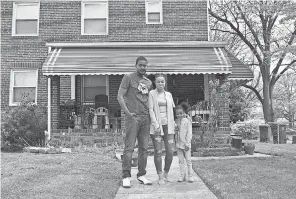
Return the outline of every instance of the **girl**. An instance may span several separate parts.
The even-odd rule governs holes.
[[[186,173],[185,162],[187,166],[188,176],[188,181],[190,182],[194,182],[192,166],[191,157],[191,150],[192,128],[192,123],[191,118],[188,114],[189,106],[187,103],[183,102],[181,104],[176,107],[176,114],[177,118],[176,121],[176,131],[177,129],[176,138],[176,144],[179,161],[180,167],[180,176],[178,180],[178,182],[180,182],[185,181]]]
[[[175,124],[173,110],[174,106],[175,108],[174,102],[172,96],[170,92],[165,91],[165,77],[161,74],[156,74],[155,81],[156,89],[149,92],[149,112],[151,120],[150,133],[151,138],[154,146],[154,161],[157,173],[159,176],[158,184],[162,185],[165,184],[165,181],[170,182],[168,177],[168,173],[170,169],[173,158],[174,132]],[[166,154],[165,157],[164,174],[162,171],[162,138],[165,146],[165,150]]]

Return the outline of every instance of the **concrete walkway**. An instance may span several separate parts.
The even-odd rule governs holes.
[[[146,169],[147,171],[146,177],[153,181],[153,185],[145,185],[139,184],[136,178],[137,168],[132,167],[132,182],[131,180],[132,188],[126,188],[120,187],[115,198],[116,199],[168,199],[199,199],[197,198],[204,199],[218,199],[209,189],[198,176],[194,172],[194,177],[195,183],[181,182],[177,182],[179,175],[179,170],[178,157],[174,156],[169,175],[170,179],[174,182],[168,182],[164,185],[158,185],[157,182],[158,177],[155,169],[153,156],[148,156],[147,167]]]

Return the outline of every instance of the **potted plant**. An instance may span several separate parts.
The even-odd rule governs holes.
[[[253,155],[254,153],[255,145],[252,143],[245,143],[244,145],[244,149],[246,154]]]

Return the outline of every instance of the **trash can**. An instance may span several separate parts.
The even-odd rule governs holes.
[[[271,130],[273,139],[273,143],[276,144],[280,143],[279,142],[278,137],[278,132],[279,124],[274,122],[270,123],[269,123]]]
[[[285,124],[279,124],[278,131],[278,138],[279,144],[286,144],[287,142],[286,133],[287,125]]]
[[[260,142],[269,142],[267,143],[273,142],[273,137],[271,131],[270,125],[266,124],[262,124],[260,125],[259,126],[260,138]]]
[[[296,144],[296,135],[293,135],[292,138],[292,144]]]
[[[234,135],[232,136],[230,137],[232,137],[231,142],[231,146],[235,148],[240,149],[242,148],[242,136]]]

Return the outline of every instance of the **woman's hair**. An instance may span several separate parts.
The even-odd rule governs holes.
[[[156,78],[161,77],[165,78],[165,75],[161,73],[159,73],[155,75],[155,81],[156,79]]]
[[[183,102],[177,106],[176,109],[182,109],[187,115],[190,109],[190,105],[186,102]]]

